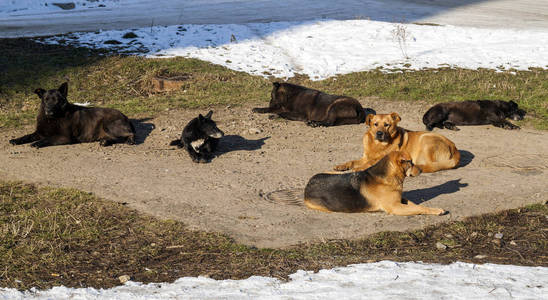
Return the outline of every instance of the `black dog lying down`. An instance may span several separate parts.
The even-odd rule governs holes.
[[[213,157],[213,152],[216,150],[219,140],[224,134],[216,125],[216,124],[211,118],[213,111],[209,111],[205,117],[200,114],[199,116],[191,120],[184,128],[180,139],[174,140],[169,144],[173,146],[175,145],[180,148],[184,147],[187,151],[194,162],[199,163],[205,163],[210,161]]]
[[[363,123],[367,114],[371,113],[375,114],[374,110],[370,109],[364,110],[360,103],[355,98],[327,94],[316,90],[288,83],[282,83],[274,82],[271,94],[271,99],[268,107],[264,108],[255,108],[251,111],[258,113],[270,113],[277,114],[281,117],[286,119],[298,121],[307,121],[307,124],[314,127],[319,126],[331,126],[349,124],[356,124]]]
[[[499,100],[470,100],[468,101],[441,103],[433,106],[423,115],[423,122],[426,126],[427,130],[432,130],[435,126],[441,129],[445,128],[456,131],[460,130],[455,125],[487,125],[489,124],[506,129],[519,129],[519,127],[507,121],[506,118],[510,118],[513,120],[522,120],[527,112],[518,108],[518,104],[513,101],[508,102]]]
[[[128,118],[118,110],[106,108],[85,107],[72,104],[67,101],[68,85],[65,81],[58,89],[53,89],[46,91],[38,87],[34,92],[40,97],[41,101],[35,132],[9,141],[13,145],[32,143],[31,146],[39,148],[49,146],[87,142],[100,141],[101,146],[108,146],[114,143],[123,143],[134,144],[135,130]]]

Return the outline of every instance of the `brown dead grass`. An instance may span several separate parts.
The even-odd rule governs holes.
[[[259,249],[238,244],[222,234],[188,230],[182,223],[145,216],[120,204],[102,200],[91,194],[71,189],[57,189],[12,182],[0,182],[0,287],[12,287],[20,289],[35,287],[43,289],[58,285],[73,287],[111,287],[120,284],[118,276],[129,275],[132,280],[142,282],[171,282],[180,277],[204,275],[217,279],[240,279],[255,275],[271,276],[283,279],[298,269],[315,270],[351,264],[384,260],[448,263],[456,261],[541,266],[548,266],[548,207],[544,204],[471,218],[461,222],[448,223],[410,232],[384,232],[358,240],[333,240],[315,244],[306,244],[284,249]],[[439,241],[448,248],[441,251],[434,245]],[[495,237],[496,233],[502,233],[502,238]],[[474,258],[483,254],[486,258]]]

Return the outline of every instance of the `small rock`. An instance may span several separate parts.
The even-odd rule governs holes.
[[[497,239],[502,239],[503,235],[502,233],[498,233],[493,236]]]
[[[67,2],[69,3],[52,3],[52,5],[56,6],[64,10],[70,10],[75,8],[75,3],[71,2]]]
[[[509,244],[513,246],[517,246],[517,243],[516,242],[512,240],[512,242],[511,240]]]
[[[125,39],[131,39],[139,37],[133,32],[128,32],[121,37]]]
[[[112,39],[113,40],[108,40],[103,43],[105,44],[117,45],[122,44],[122,42]]]
[[[119,281],[123,284],[127,282],[131,279],[129,275],[123,275],[118,277]]]
[[[471,237],[475,237],[479,234],[476,232],[472,232],[471,235]]]
[[[487,255],[477,255],[473,257],[476,259],[483,259],[487,257]]]
[[[445,234],[444,236],[449,239],[452,239],[454,236],[451,234]]]
[[[488,237],[492,237],[493,235],[494,234],[490,232],[486,235],[488,235]]]
[[[440,250],[446,250],[447,248],[448,247],[440,242],[437,242],[436,244],[436,248]]]
[[[258,134],[262,132],[262,130],[255,128],[250,128],[248,131],[249,133],[254,134]]]

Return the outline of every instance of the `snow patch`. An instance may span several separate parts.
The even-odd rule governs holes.
[[[12,289],[0,288],[0,299],[126,299],[130,300],[143,299],[320,299],[484,299],[539,299],[548,294],[548,267],[527,267],[489,264],[479,265],[459,262],[448,265],[413,263],[400,263],[389,261],[383,261],[378,263],[360,264],[320,271],[316,273],[308,271],[299,271],[291,275],[288,283],[273,278],[254,276],[244,280],[215,280],[204,277],[189,277],[181,278],[172,283],[159,283],[143,284],[129,281],[124,285],[109,289],[55,287],[44,291],[33,289],[22,292]]]
[[[129,54],[145,55],[149,57],[170,57],[179,56],[195,58],[222,65],[234,70],[267,77],[287,78],[300,74],[308,75],[312,80],[321,80],[332,76],[380,68],[386,72],[447,67],[457,67],[469,69],[485,68],[499,70],[527,70],[531,67],[548,68],[548,32],[530,30],[488,29],[449,26],[429,26],[362,20],[320,20],[322,21],[203,25],[159,26],[129,30],[116,30],[91,33],[77,33],[67,36],[44,39],[45,43],[71,44],[95,48],[105,48]],[[137,37],[123,38],[129,32],[133,32]]]

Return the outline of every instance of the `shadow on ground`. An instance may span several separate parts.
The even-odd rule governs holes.
[[[142,144],[144,143],[146,139],[155,128],[155,125],[152,123],[148,123],[146,122],[152,120],[152,118],[142,118],[140,119],[131,119],[131,121],[134,126],[136,131],[136,135],[135,142],[137,145]]]
[[[255,140],[247,139],[239,135],[227,135],[222,137],[219,143],[219,146],[216,153],[218,157],[219,156],[234,151],[253,151],[261,149],[264,144],[265,144],[265,140],[269,139],[271,137],[266,137]]]
[[[455,180],[451,180],[445,183],[428,188],[412,190],[412,191],[403,192],[403,197],[415,203],[415,204],[419,204],[430,200],[438,196],[445,194],[451,194],[460,191],[460,189],[468,186],[468,183],[460,183],[461,179],[457,179]]]

